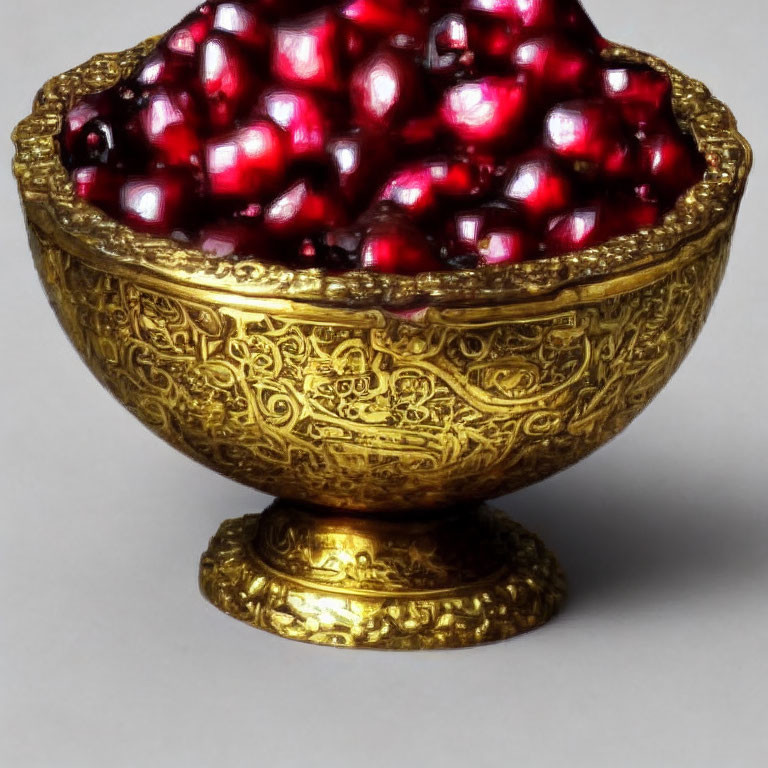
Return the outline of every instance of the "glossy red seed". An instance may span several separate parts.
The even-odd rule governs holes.
[[[318,191],[306,180],[300,180],[290,187],[267,207],[264,217],[265,227],[275,235],[299,238],[322,229],[332,229],[344,223],[344,212],[334,197],[327,192]]]
[[[196,247],[205,252],[222,257],[233,255],[262,257],[269,258],[272,254],[272,247],[261,223],[256,223],[240,220],[224,220],[208,225],[202,229],[195,243]]]
[[[146,87],[160,85],[173,87],[191,80],[194,73],[193,60],[189,57],[176,54],[164,48],[156,48],[148,57],[143,60],[134,73],[133,79],[138,85]]]
[[[558,105],[551,109],[545,118],[544,145],[564,158],[579,160],[602,164],[608,156],[625,137],[618,112],[611,104],[596,99],[570,101]]]
[[[634,137],[630,136],[622,139],[613,146],[605,155],[601,166],[595,169],[596,176],[602,175],[606,177],[618,179],[629,179],[635,177],[640,171],[640,151],[638,142]]]
[[[466,22],[463,16],[459,14],[447,14],[434,23],[430,29],[427,48],[426,65],[430,71],[440,73],[454,73],[461,70],[473,62],[474,57],[467,57],[469,50],[468,34]]]
[[[394,203],[407,212],[412,218],[416,219],[437,213],[441,198],[468,198],[478,195],[486,190],[487,184],[481,180],[479,168],[467,159],[451,158],[434,158],[402,169],[393,174],[382,189],[377,199]]]
[[[667,76],[647,66],[627,66],[605,68],[602,72],[602,89],[605,97],[618,104],[626,121],[635,126],[641,126],[667,119],[671,97],[671,84]]]
[[[526,38],[517,47],[512,56],[512,61],[518,70],[528,75],[528,84],[535,98],[542,104],[565,98],[574,98],[586,95],[597,88],[599,61],[592,52],[572,43],[563,35],[553,34]]]
[[[703,178],[705,167],[704,159],[697,151],[691,139],[681,134],[664,133],[651,135],[641,142],[641,148],[643,167],[642,174],[666,200],[672,201]]]
[[[437,202],[433,178],[429,168],[424,165],[420,165],[396,172],[384,186],[376,200],[383,201],[391,201],[407,212],[415,219],[433,213],[437,206]]]
[[[120,221],[135,230],[159,236],[169,236],[174,229],[183,227],[194,214],[192,206],[194,185],[188,175],[168,169],[139,177],[129,177],[122,186],[119,193],[118,217]]]
[[[358,227],[347,227],[329,231],[320,241],[318,256],[326,268],[334,272],[356,269],[360,267],[360,247],[365,233]]]
[[[206,165],[210,194],[215,197],[232,198],[253,201],[261,200],[274,189],[281,179],[285,169],[285,155],[284,138],[280,129],[269,120],[254,120],[236,131],[208,141],[205,147]]]
[[[473,53],[474,61],[479,71],[508,71],[510,60],[520,33],[514,31],[506,20],[486,14],[478,13],[466,16],[467,24],[468,49]]]
[[[259,100],[259,109],[288,134],[288,152],[291,159],[320,157],[324,154],[328,137],[330,120],[328,106],[321,103],[317,97],[309,92],[296,89],[272,88],[263,92]]]
[[[651,184],[643,183],[644,184],[639,184],[634,187],[634,195],[640,200],[646,202],[659,203],[659,199],[658,194]]]
[[[418,41],[423,41],[426,37],[426,26],[421,16],[409,3],[402,0],[353,0],[341,7],[341,14],[353,24],[370,33],[374,33],[381,38],[392,38],[400,34]]]
[[[343,56],[345,64],[352,65],[358,63],[361,59],[371,51],[371,37],[365,33],[362,29],[352,24],[347,24],[342,26],[341,32]]]
[[[247,58],[237,40],[220,33],[215,33],[208,37],[202,47],[200,58],[200,83],[208,101],[210,122],[215,128],[224,129],[231,127],[237,118],[246,112],[255,99],[256,91],[256,80]]]
[[[535,226],[567,207],[571,204],[574,190],[570,175],[556,157],[545,151],[541,150],[531,152],[520,157],[510,167],[504,183],[504,195],[509,201],[518,206],[527,221]]]
[[[102,165],[117,164],[119,153],[116,146],[116,137],[111,120],[95,118],[84,126],[74,146],[72,157],[74,163],[78,165],[97,163]]]
[[[84,127],[94,119],[103,119],[112,117],[115,111],[115,97],[114,93],[107,91],[86,96],[68,111],[64,119],[60,139],[62,146],[67,153],[72,153]]]
[[[415,274],[426,271],[439,270],[444,267],[433,252],[433,248],[424,234],[417,229],[384,221],[376,224],[367,231],[361,247],[360,267],[371,271],[404,274]]]
[[[101,166],[87,166],[75,169],[72,173],[72,183],[76,195],[91,204],[99,207],[112,214],[116,211],[119,191],[125,179],[123,174],[107,167]]]
[[[467,5],[468,10],[488,13],[506,19],[518,29],[527,28],[540,28],[553,27],[557,22],[558,3],[552,0],[468,0]]]
[[[444,96],[441,111],[446,126],[463,142],[494,143],[504,140],[508,145],[516,138],[525,122],[528,106],[528,100],[524,83],[518,79],[497,77],[492,76],[478,80],[463,82],[447,90]]]
[[[228,33],[242,42],[245,46],[258,51],[266,49],[270,42],[271,33],[269,25],[260,17],[256,9],[244,2],[225,2],[216,6],[212,27],[214,31]]]
[[[608,200],[596,201],[556,217],[549,222],[546,238],[546,250],[549,255],[565,253],[597,245],[620,234],[628,233],[654,226],[659,222],[660,212],[658,204],[633,198],[619,196]]]
[[[418,67],[412,58],[405,54],[390,50],[382,50],[372,55],[356,67],[351,79],[350,98],[354,114],[359,122],[370,127],[386,129],[407,116],[421,97]]]
[[[438,195],[451,198],[464,198],[476,196],[487,191],[489,179],[484,177],[479,166],[475,163],[466,158],[440,158],[427,161],[426,166],[430,174],[433,188]]]
[[[281,23],[275,30],[272,51],[272,73],[278,79],[284,82],[329,91],[337,91],[344,85],[340,63],[341,41],[339,21],[329,9],[320,12]]]
[[[561,29],[582,33],[594,31],[594,27],[578,0],[467,0],[466,7],[471,12],[488,14],[506,20],[514,30],[544,30]]]
[[[464,248],[477,253],[480,240],[493,231],[518,230],[522,223],[519,214],[509,206],[499,205],[489,205],[483,207],[462,211],[456,214],[454,221],[454,229],[456,239]]]
[[[502,228],[492,229],[483,235],[477,244],[477,250],[480,257],[480,265],[493,265],[517,263],[536,255],[537,244],[530,234],[523,229],[519,228]]]
[[[353,208],[360,209],[366,206],[366,197],[382,183],[382,176],[386,176],[386,169],[391,159],[388,146],[382,146],[379,138],[366,131],[358,129],[354,131],[334,137],[328,144],[328,153],[338,186],[347,202]]]
[[[600,34],[579,0],[555,0],[558,6],[556,10],[557,18],[556,28],[563,32],[576,43],[594,51],[602,51],[607,45],[605,40]]]
[[[553,218],[549,223],[545,239],[546,251],[548,255],[555,255],[590,247],[607,238],[606,231],[602,226],[605,215],[604,207],[598,203],[581,207]]]
[[[439,142],[445,128],[442,116],[437,113],[414,116],[407,120],[398,131],[399,137],[409,150],[420,148],[431,148]]]
[[[218,0],[206,3],[172,30],[125,84],[97,108],[77,107],[65,121],[60,141],[67,166],[86,165],[72,175],[77,193],[125,223],[156,235],[171,234],[221,256],[252,254],[305,267],[323,265],[333,270],[361,267],[403,273],[515,262],[540,255],[538,240],[545,229],[549,254],[589,246],[614,236],[654,225],[680,192],[702,176],[705,164],[671,116],[669,83],[655,71],[640,66],[612,67],[602,74],[596,55],[604,44],[577,0],[349,0],[333,8],[318,0]],[[550,107],[540,147],[515,158],[513,153],[531,145],[532,132],[546,108]],[[205,206],[200,205],[199,180],[204,178]],[[130,168],[151,172],[128,176]],[[461,202],[470,209],[455,213]]]
[[[204,12],[199,10],[190,14],[168,32],[161,42],[160,47],[182,56],[193,57],[198,53],[199,48],[212,28],[212,17],[210,6],[206,3]]]
[[[168,165],[200,166],[202,158],[202,142],[198,133],[199,117],[196,112],[196,106],[190,94],[183,92],[171,92],[164,88],[158,88],[148,95],[138,115],[141,139],[152,152],[154,161]]]
[[[658,202],[649,200],[643,200],[637,197],[624,200],[616,200],[612,204],[611,236],[626,234],[653,227],[660,223],[661,213]]]

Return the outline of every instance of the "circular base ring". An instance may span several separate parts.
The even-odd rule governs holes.
[[[389,520],[335,516],[326,510],[313,510],[280,500],[263,513],[224,522],[201,559],[200,586],[207,599],[224,612],[251,625],[291,639],[332,646],[408,650],[464,647],[506,639],[544,624],[558,611],[565,594],[565,581],[556,560],[537,537],[501,513],[484,506],[462,514],[455,512],[414,520]]]

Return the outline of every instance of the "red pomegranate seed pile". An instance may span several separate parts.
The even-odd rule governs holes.
[[[256,257],[300,267],[323,267],[337,271],[364,269],[402,274],[517,262],[576,250],[658,223],[680,195],[704,175],[704,160],[673,118],[669,79],[647,66],[604,64],[599,55],[604,43],[577,0],[353,0],[330,6],[310,0],[208,1],[170,31],[130,77],[110,90],[86,97],[67,114],[61,136],[62,153],[78,195],[139,232],[176,239],[218,256]]]

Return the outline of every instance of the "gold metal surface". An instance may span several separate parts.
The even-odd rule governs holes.
[[[506,267],[408,277],[365,273],[331,276],[316,270],[297,271],[261,262],[212,258],[167,241],[132,232],[76,198],[58,156],[57,136],[64,112],[80,95],[106,87],[131,70],[152,41],[125,53],[101,56],[47,83],[36,98],[33,112],[14,132],[17,154],[14,162],[35,261],[45,289],[65,331],[98,379],[149,428],[191,457],[236,480],[282,497],[366,515],[398,515],[405,536],[415,509],[437,509],[497,496],[541,479],[579,460],[624,428],[669,379],[698,335],[722,278],[739,203],[752,155],[728,110],[701,85],[647,55],[616,46],[606,56],[647,62],[672,76],[676,117],[693,132],[709,166],[704,179],[683,198],[661,226],[566,256]],[[242,583],[231,579],[233,563],[258,580],[240,537],[258,528],[255,520],[224,528],[218,541],[232,544],[233,562],[212,556],[202,581],[219,606],[242,615]],[[248,620],[278,633],[323,642],[352,633],[315,629],[309,611],[284,624],[282,612],[258,589]],[[431,647],[478,642],[473,630],[445,635],[427,621],[413,645]],[[394,309],[415,304],[425,309],[416,320],[405,320]],[[442,598],[429,598],[422,608],[439,615]],[[483,630],[485,639],[511,634],[497,626]],[[279,619],[262,620],[258,605]],[[285,582],[273,575],[271,585],[283,590]],[[367,626],[362,612],[353,627]]]
[[[224,522],[201,561],[200,581],[203,592],[213,604],[239,620],[293,639],[335,646],[405,650],[459,647],[505,639],[540,626],[558,610],[566,588],[557,562],[536,537],[501,514],[484,507],[406,523],[368,519],[333,518],[280,501],[262,514]]]

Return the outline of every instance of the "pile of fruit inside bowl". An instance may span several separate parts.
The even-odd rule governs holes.
[[[106,91],[86,96],[67,113],[60,137],[62,156],[79,196],[135,230],[169,238],[222,258],[257,258],[301,268],[321,267],[334,271],[361,269],[403,274],[514,263],[574,251],[657,225],[685,191],[703,177],[705,164],[693,141],[674,120],[668,76],[644,65],[608,62],[600,55],[606,45],[577,0],[350,0],[333,5],[311,0],[208,0],[167,33],[129,78]]]

